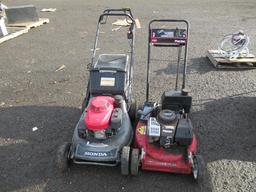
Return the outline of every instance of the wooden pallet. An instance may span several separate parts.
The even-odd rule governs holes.
[[[9,34],[5,36],[0,38],[0,44],[6,41],[14,38],[26,33],[28,33],[29,29],[28,28],[14,27],[7,27],[7,29]]]
[[[9,34],[3,37],[0,37],[0,44],[8,40],[12,39],[21,35],[29,32],[30,29],[38,27],[44,24],[50,23],[48,18],[40,18],[39,21],[33,22],[22,23],[16,24],[7,24],[7,30]]]
[[[41,25],[49,23],[49,19],[47,18],[39,18],[39,21],[33,22],[18,23],[16,24],[7,24],[7,27],[25,27],[30,29],[41,26]]]
[[[226,58],[221,55],[218,50],[208,50],[207,52],[207,56],[215,68],[228,69],[232,69],[236,68],[243,69],[247,69],[256,68],[256,58],[253,54],[249,54],[247,57],[232,59]]]

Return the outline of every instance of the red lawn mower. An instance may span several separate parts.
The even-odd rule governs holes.
[[[198,143],[195,135],[193,132],[193,127],[189,115],[190,110],[192,103],[192,97],[188,95],[188,92],[185,88],[185,82],[187,62],[189,23],[184,20],[152,20],[149,24],[148,53],[147,72],[146,101],[142,109],[138,110],[139,121],[138,122],[135,133],[135,148],[132,149],[130,165],[130,169],[131,175],[137,175],[140,167],[143,171],[144,170],[179,173],[186,174],[192,174],[195,180],[201,180],[204,176],[204,164],[202,156],[197,154],[197,145]],[[149,100],[149,71],[151,46],[162,47],[178,47],[178,58],[176,79],[175,90],[166,91],[162,94],[161,103],[151,102]],[[172,29],[152,28],[152,25],[157,23],[177,23],[186,25],[186,29],[176,28]],[[181,61],[181,56],[182,52],[184,53],[182,90],[178,90],[179,74],[179,68]]]

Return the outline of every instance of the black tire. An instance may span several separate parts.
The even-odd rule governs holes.
[[[64,144],[60,146],[57,152],[57,166],[60,170],[63,173],[67,171],[69,167],[70,161],[70,160],[68,156],[70,150],[71,144],[72,143],[65,142]]]
[[[131,175],[136,176],[138,175],[139,171],[139,166],[140,162],[139,155],[139,149],[135,148],[133,150],[132,148],[131,158],[131,162],[130,167]]]
[[[122,150],[121,157],[121,174],[124,175],[129,175],[129,171],[130,155],[130,147],[128,146],[124,146]]]
[[[136,119],[137,107],[136,100],[135,99],[131,99],[131,102],[128,113],[131,120],[132,121],[134,121]]]
[[[194,155],[193,160],[193,162],[192,175],[194,179],[197,183],[201,183],[204,179],[206,176],[206,168],[204,160],[202,156],[200,155]]]

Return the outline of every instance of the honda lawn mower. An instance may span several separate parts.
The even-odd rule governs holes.
[[[192,174],[195,180],[200,180],[203,176],[204,170],[202,157],[196,153],[197,149],[197,140],[195,134],[193,133],[193,129],[189,114],[192,103],[192,97],[188,95],[188,92],[185,88],[185,82],[187,62],[188,39],[189,25],[187,21],[183,20],[152,20],[149,24],[148,53],[147,72],[146,101],[142,109],[138,110],[139,120],[136,128],[135,137],[135,148],[132,149],[130,167],[130,171],[132,175],[137,175],[140,167],[143,171],[144,170],[179,173],[186,174]],[[178,47],[178,59],[175,89],[170,91],[166,91],[162,94],[161,103],[151,102],[149,100],[149,73],[151,46],[162,47]],[[152,28],[151,26],[158,23],[173,23],[186,24],[186,29],[178,28],[170,29]],[[179,73],[179,67],[182,60],[181,56],[184,52],[183,65],[183,74],[182,89],[178,91]]]
[[[97,28],[92,59],[90,66],[90,74],[86,97],[82,105],[82,114],[75,128],[73,136],[72,143],[66,143],[61,146],[58,152],[57,162],[59,168],[63,171],[67,170],[69,163],[114,166],[121,164],[121,173],[127,176],[129,172],[130,146],[133,136],[133,130],[131,122],[136,114],[136,104],[132,96],[132,89],[133,69],[134,59],[133,55],[134,51],[135,23],[133,16],[130,9],[106,9],[99,18]],[[127,38],[129,42],[130,54],[100,54],[97,60],[95,61],[97,43],[99,37],[101,25],[106,24],[109,17],[124,17],[129,25]]]

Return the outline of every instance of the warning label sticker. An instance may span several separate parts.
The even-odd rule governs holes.
[[[137,130],[141,135],[145,135],[145,126],[142,126],[137,129]]]
[[[107,77],[101,77],[100,86],[115,86],[115,78]]]

